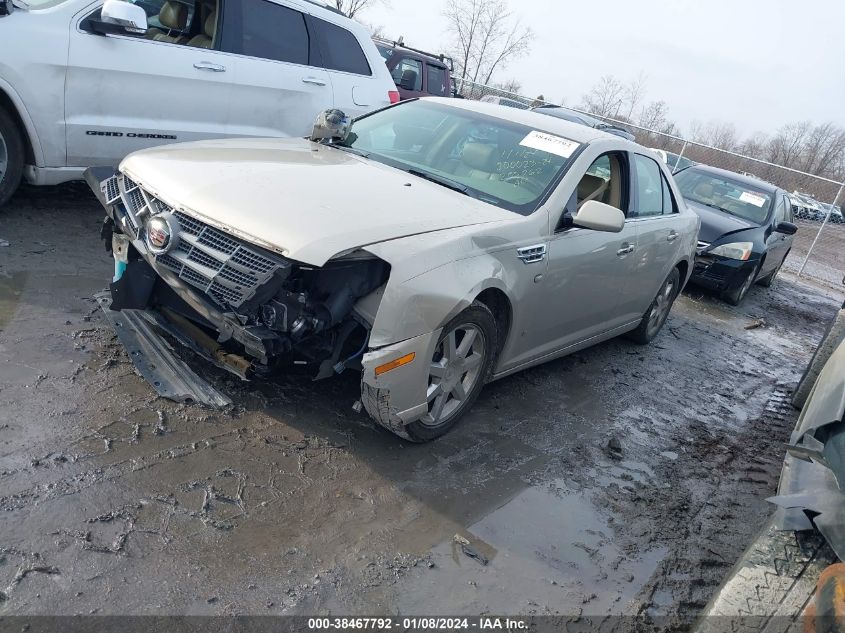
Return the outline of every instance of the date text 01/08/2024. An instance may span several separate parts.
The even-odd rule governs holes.
[[[349,617],[345,618],[308,618],[308,626],[309,630],[366,630],[377,631],[400,630],[446,631],[451,630],[495,630],[516,631],[525,630],[529,627],[526,622],[520,619],[493,617],[477,617],[473,618],[459,617],[454,618],[442,617],[405,617],[400,620],[389,617]]]

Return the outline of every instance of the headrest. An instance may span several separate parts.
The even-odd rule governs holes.
[[[217,20],[217,13],[216,9],[209,14],[204,23],[204,32],[207,37],[213,38],[215,33]]]
[[[493,145],[480,143],[466,143],[463,148],[462,159],[463,163],[472,169],[492,173],[495,171],[495,164],[498,157],[497,147]]]
[[[159,20],[162,25],[169,29],[184,30],[187,23],[187,10],[186,6],[178,2],[167,0],[162,6],[159,15]]]

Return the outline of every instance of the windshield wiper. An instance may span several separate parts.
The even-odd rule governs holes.
[[[732,216],[736,216],[736,214],[724,208],[714,204],[708,203],[702,201],[698,201],[703,205],[710,207],[728,214]]]
[[[405,171],[410,174],[435,183],[466,195],[471,195],[469,192],[469,187],[453,180],[413,168],[410,168]]]
[[[371,153],[364,151],[360,149],[344,145],[337,143],[332,143],[328,146],[338,149],[366,158],[370,157]]]

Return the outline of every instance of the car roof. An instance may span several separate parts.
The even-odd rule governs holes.
[[[780,187],[757,178],[746,176],[732,171],[701,164],[696,164],[685,169],[684,171],[688,170],[695,171],[700,171],[723,177],[729,178],[740,183],[773,193],[781,191]]]
[[[523,110],[500,105],[496,103],[484,102],[467,99],[459,99],[440,97],[424,97],[425,101],[435,102],[521,124],[542,131],[555,134],[576,142],[585,144],[599,140],[615,140],[624,143],[636,144],[618,136],[580,124],[530,110]]]

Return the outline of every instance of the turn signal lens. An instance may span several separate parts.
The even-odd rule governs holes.
[[[401,366],[411,363],[415,358],[415,353],[413,352],[375,368],[375,375],[379,376]]]

